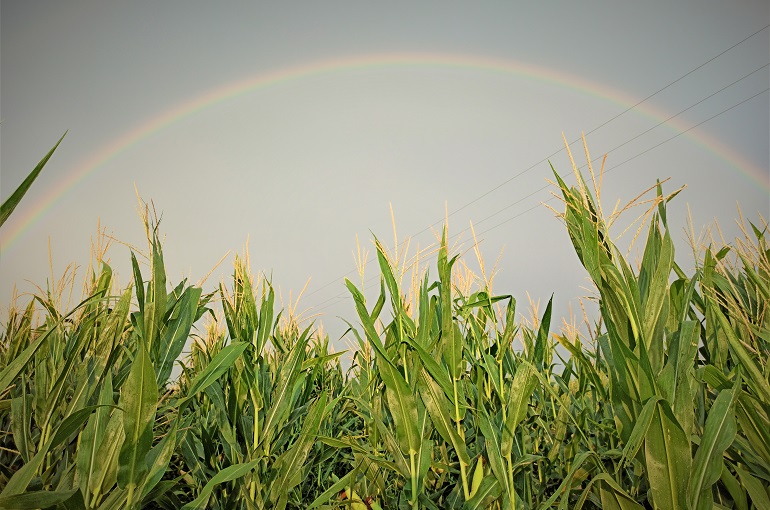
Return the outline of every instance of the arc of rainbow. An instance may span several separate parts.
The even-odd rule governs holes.
[[[411,54],[380,54],[331,59],[297,65],[255,75],[229,83],[180,103],[117,137],[77,165],[31,205],[26,207],[25,214],[17,219],[12,217],[0,243],[4,251],[9,250],[27,229],[38,220],[69,190],[108,162],[155,133],[172,125],[181,119],[197,113],[214,105],[263,88],[315,75],[342,72],[355,69],[389,67],[448,67],[509,74],[553,84],[578,91],[628,108],[637,103],[636,99],[625,93],[568,73],[523,62],[469,55]],[[685,134],[693,141],[729,164],[765,189],[770,190],[768,173],[713,137],[691,131]],[[661,122],[669,116],[648,105],[641,105],[634,112]],[[666,122],[670,127],[681,132],[687,129],[679,118]]]

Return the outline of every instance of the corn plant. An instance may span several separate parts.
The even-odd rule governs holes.
[[[157,221],[145,210],[147,266],[131,251],[132,283],[120,289],[110,266],[102,261],[89,273],[82,300],[73,307],[63,305],[64,283],[50,283],[23,306],[10,308],[0,342],[0,508],[123,509],[149,508],[282,509],[522,509],[573,508],[644,509],[770,508],[770,375],[767,368],[770,345],[770,256],[765,219],[750,224],[732,247],[713,242],[700,251],[691,275],[677,263],[666,208],[679,191],[664,195],[662,182],[653,185],[639,264],[631,264],[612,240],[617,211],[605,217],[592,166],[588,167],[592,189],[572,161],[577,185],[571,186],[554,170],[556,186],[565,208],[557,212],[577,256],[594,285],[598,315],[581,329],[574,326],[552,331],[553,296],[529,321],[519,315],[514,295],[495,293],[488,278],[472,275],[450,249],[446,227],[438,244],[435,271],[415,272],[411,290],[404,291],[405,264],[375,238],[380,284],[375,300],[368,301],[362,288],[347,280],[355,314],[347,332],[357,346],[347,373],[321,330],[278,308],[272,282],[250,271],[247,257],[236,257],[232,278],[210,294],[184,281],[172,286],[167,279]]]

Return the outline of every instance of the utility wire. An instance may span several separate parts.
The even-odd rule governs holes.
[[[767,25],[734,44],[662,87],[626,109],[587,132],[586,136],[594,133],[630,111],[635,109],[653,97],[727,53],[770,27],[770,25]],[[533,169],[566,149],[562,147],[529,167],[517,173],[450,213],[445,217],[431,224],[408,237],[414,238],[428,231],[441,223],[447,218],[452,216],[463,210]],[[306,298],[338,282],[342,278],[352,275],[357,271],[353,269],[331,280],[305,295]],[[581,140],[577,139],[570,143],[570,147]],[[534,192],[542,191],[542,188]]]
[[[740,78],[708,95],[687,107],[672,115],[633,137],[621,143],[608,151],[602,153],[607,155],[612,153],[635,140],[686,112],[743,80],[770,66],[770,63],[761,66]],[[475,223],[477,225],[481,224],[493,217],[498,215],[537,193],[548,187],[548,184],[513,202]],[[469,229],[468,227],[455,235],[461,234]],[[681,134],[690,131],[688,130],[679,132]]]
[[[668,138],[653,146],[648,148],[641,152],[605,170],[604,175],[631,161],[670,141],[712,119],[729,111],[769,91],[770,88],[767,88],[762,91],[706,119],[679,133]],[[483,231],[476,235],[481,235],[489,232],[539,207],[543,204],[552,201],[557,197],[552,197],[538,204]],[[592,163],[599,161],[603,157],[592,159]],[[543,191],[549,187],[548,185],[539,189],[538,192]]]
[[[695,128],[735,108],[761,95],[770,91],[769,87],[749,97],[696,124],[685,130],[678,133],[611,167],[605,170],[604,175],[635,159],[669,142]],[[476,235],[481,235],[489,232],[537,208],[541,205],[556,199],[556,197],[552,197],[540,203],[479,233]],[[551,186],[547,185],[532,193],[533,194],[544,190]],[[592,159],[592,164],[603,158],[604,156]]]
[[[613,152],[682,114],[686,112],[730,87],[766,68],[770,65],[770,63],[759,67],[736,80],[699,100],[687,107],[659,122],[646,130],[627,140],[604,153],[602,157]],[[478,221],[475,225],[479,225],[500,214],[514,206],[539,193],[549,188],[551,185],[544,185]],[[642,152],[608,169],[605,173],[620,166],[665,143],[687,132],[714,117],[710,118],[685,130]],[[523,214],[535,209],[539,206],[537,205],[513,217],[505,220],[491,228],[480,233],[480,235],[511,221]],[[451,236],[450,239],[458,237],[471,229],[467,227]],[[347,294],[343,293],[331,297],[318,304],[320,305]],[[717,116],[751,99],[756,96],[752,97],[718,113]],[[594,163],[602,158],[595,158]],[[548,198],[544,203],[553,200]],[[367,283],[372,283],[371,277]],[[352,271],[345,275],[346,276],[350,275]]]
[[[603,172],[606,174],[639,157],[667,143],[715,118],[720,116],[737,107],[761,95],[770,91],[770,87],[765,89],[727,108],[660,142],[642,151],[611,167]],[[534,210],[539,208],[542,204],[553,201],[557,197],[551,197],[511,217],[506,219],[483,231],[475,235],[480,236],[498,228]],[[322,301],[318,306],[313,307],[313,311],[317,312],[327,308],[347,299],[350,297],[347,293],[341,293]],[[551,185],[545,185],[513,203],[515,204],[519,203],[524,200],[551,187]],[[471,228],[467,227],[465,229],[451,236],[450,239],[459,236]],[[375,277],[373,277],[368,280],[369,285],[365,286],[364,290],[372,289],[372,282]],[[605,155],[592,159],[592,163],[599,161]],[[683,110],[683,112],[703,101],[702,100]],[[499,212],[484,218],[484,221],[499,213]],[[628,141],[612,149],[614,150],[629,142]],[[770,64],[766,65],[749,74],[754,73]]]
[[[656,91],[604,122],[585,133],[586,136],[593,133],[634,109],[650,99],[718,58],[754,36],[767,29],[770,25],[767,25],[741,40],[713,57],[672,81]],[[539,165],[565,150],[566,148],[562,147],[526,169],[516,174],[487,191],[454,211],[448,215],[450,217],[475,203],[509,183],[520,176],[530,171]],[[421,231],[414,235],[414,237],[441,223],[443,219],[430,225]],[[581,141],[580,137],[569,144],[570,146]]]

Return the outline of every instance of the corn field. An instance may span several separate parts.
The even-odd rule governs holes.
[[[143,266],[132,252],[133,281],[122,289],[106,262],[91,271],[84,299],[71,309],[62,309],[61,289],[49,288],[7,312],[0,349],[0,508],[115,509],[484,509],[770,509],[770,312],[770,259],[764,218],[730,246],[707,246],[689,275],[677,264],[666,214],[667,196],[658,183],[638,243],[644,254],[633,267],[612,240],[608,228],[617,215],[604,216],[596,189],[575,169],[577,185],[569,187],[555,170],[555,189],[563,203],[558,212],[574,251],[594,285],[599,314],[584,334],[577,328],[551,331],[551,301],[537,320],[522,320],[513,296],[494,293],[482,277],[468,285],[443,231],[434,269],[417,275],[408,289],[403,287],[404,265],[375,239],[380,285],[376,300],[367,300],[361,287],[346,279],[353,305],[348,335],[356,345],[349,371],[321,331],[278,309],[271,281],[251,273],[246,257],[236,258],[231,280],[209,294],[187,282],[168,282],[156,222],[146,218],[150,262]],[[171,378],[176,363],[182,372]]]

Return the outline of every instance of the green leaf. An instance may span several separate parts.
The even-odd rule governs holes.
[[[99,446],[104,443],[105,433],[110,417],[113,401],[113,395],[112,376],[109,370],[105,376],[99,396],[99,402],[101,406],[90,418],[80,437],[80,442],[76,457],[77,469],[81,490],[85,495],[89,489],[90,481],[95,472],[105,469],[106,459],[97,457]]]
[[[37,165],[34,169],[18,187],[10,197],[4,201],[0,207],[0,227],[4,224],[10,216],[13,211],[20,202],[32,184],[36,179],[67,133],[65,132],[59,140],[41,161]]]
[[[393,313],[396,317],[405,312],[401,308],[401,296],[398,284],[393,274],[393,270],[385,254],[385,249],[375,236],[375,243],[377,251],[378,262],[382,276],[390,294],[393,308]],[[374,316],[376,314],[372,313],[370,317]]]
[[[720,478],[720,480],[733,500],[737,510],[749,510],[748,499],[747,492],[744,487],[732,473],[725,467],[722,471]]]
[[[739,430],[743,433],[740,435],[747,440],[751,449],[752,456],[756,455],[761,458],[761,463],[770,464],[770,431],[767,425],[769,421],[767,409],[758,399],[742,391],[736,403],[736,416]]]
[[[620,460],[617,465],[616,472],[624,467],[626,461],[635,458],[645,439],[652,421],[655,409],[659,400],[662,400],[662,397],[651,397],[645,404],[642,409],[637,418],[629,439],[626,443]]]
[[[177,436],[178,420],[174,420],[171,427],[157,445],[151,449],[147,456],[146,463],[148,467],[147,477],[142,485],[142,499],[144,499],[155,487],[167,471],[171,457],[177,446]]]
[[[142,341],[137,349],[129,374],[121,388],[119,405],[123,410],[123,421],[125,438],[119,454],[119,464],[117,478],[119,488],[128,489],[128,506],[134,504],[133,491],[139,483],[147,470],[145,459],[151,447],[153,438],[153,429],[158,401],[158,390],[153,365]]]
[[[171,320],[167,326],[160,343],[159,357],[156,361],[157,371],[157,384],[161,387],[167,382],[173,368],[174,363],[182,351],[188,338],[195,316],[202,291],[200,288],[188,287],[183,293],[176,305],[178,307],[176,317]]]
[[[13,399],[11,403],[11,425],[14,442],[24,462],[28,462],[34,453],[34,444],[30,436],[32,405],[32,400],[24,385],[22,385],[22,395]]]
[[[18,375],[26,366],[41,346],[54,332],[59,331],[56,327],[69,318],[81,309],[96,301],[100,301],[104,298],[98,295],[88,297],[80,303],[71,311],[64,316],[57,319],[55,323],[44,334],[39,336],[11,361],[0,372],[0,394],[3,394]],[[41,394],[41,398],[45,398],[45,394]]]
[[[242,354],[249,344],[245,342],[235,342],[228,345],[218,352],[203,370],[196,375],[190,385],[187,395],[177,403],[180,408],[200,392],[222,376]]]
[[[628,495],[623,492],[619,492],[604,481],[598,483],[600,500],[602,504],[602,509],[607,510],[643,510],[643,507],[628,497]]]
[[[379,409],[379,405],[374,409],[370,407],[367,403],[359,399],[355,399],[357,406],[362,411],[370,416],[380,436],[381,442],[390,453],[392,462],[387,462],[385,459],[372,456],[369,458],[377,463],[390,469],[408,479],[410,476],[410,467],[407,463],[398,441],[394,435],[391,426],[384,423],[382,417],[382,413]],[[348,445],[352,448],[354,446]]]
[[[151,279],[148,285],[143,320],[145,344],[149,354],[153,355],[152,359],[157,359],[156,355],[158,350],[156,342],[163,329],[163,322],[166,311],[167,296],[166,283],[166,277],[161,244],[156,231],[152,231]]]
[[[639,278],[644,320],[642,327],[644,339],[649,350],[657,353],[658,348],[662,349],[662,345],[653,344],[655,339],[661,313],[666,305],[669,297],[668,284],[673,265],[674,245],[667,230],[661,240],[657,225],[653,222],[650,227],[650,233],[648,237],[648,241],[643,258],[643,263]],[[651,355],[653,370],[657,372],[661,368],[658,363],[663,362],[656,357]],[[643,285],[645,274],[649,279],[649,285]],[[648,254],[651,249],[654,253]]]
[[[116,488],[110,492],[109,496],[99,505],[98,510],[125,510],[126,506],[127,494],[127,490]]]
[[[645,443],[645,457],[649,482],[655,507],[674,510],[687,508],[687,482],[690,476],[692,460],[690,442],[674,416],[667,401],[661,400],[656,403],[652,420]]]
[[[0,495],[2,497],[19,494],[27,490],[29,484],[32,480],[45,459],[49,451],[57,446],[80,428],[97,406],[91,406],[77,411],[63,420],[55,430],[53,434],[47,442],[30,461],[17,470],[10,479]]]
[[[270,500],[274,502],[286,499],[291,490],[302,481],[298,476],[310,450],[314,444],[324,416],[327,399],[327,392],[322,392],[318,399],[313,405],[305,418],[301,431],[293,445],[279,457],[277,463],[279,467],[276,481],[271,485]]]
[[[87,490],[94,494],[102,494],[115,486],[117,480],[118,460],[119,451],[124,442],[125,434],[123,424],[123,412],[118,410],[112,413],[106,425],[102,439],[96,452],[94,463],[89,474]],[[84,495],[87,489],[83,489]]]
[[[257,334],[257,341],[255,351],[255,355],[259,355],[267,342],[271,330],[274,311],[274,304],[275,294],[271,285],[268,289],[267,299],[263,300],[260,308],[259,323]]]
[[[132,269],[134,277],[134,284],[140,316],[142,316],[144,312],[145,302],[145,291],[144,282],[139,264],[133,251],[131,251],[131,257]]]
[[[537,369],[543,371],[546,367],[546,353],[548,349],[548,334],[550,327],[551,321],[553,294],[552,294],[547,305],[541,321],[536,340],[532,361]]]
[[[586,485],[574,508],[576,510],[581,510],[588,496],[592,494],[591,489],[595,483],[599,486],[601,502],[604,508],[614,508],[620,510],[644,510],[644,507],[635,501],[611,476],[606,473],[600,473],[590,480]],[[655,508],[668,508],[655,503]]]
[[[695,387],[694,368],[700,329],[700,324],[696,321],[685,320],[681,323],[679,330],[673,337],[668,346],[668,359],[663,369],[659,374],[659,386],[672,407],[673,413],[688,438],[693,433],[695,410]]]
[[[521,360],[508,393],[508,399],[506,405],[506,419],[502,433],[501,446],[501,453],[504,458],[508,458],[511,453],[513,445],[513,436],[518,425],[526,416],[530,399],[537,385],[538,380],[535,367],[527,361]]]
[[[161,506],[165,500],[168,506],[168,498],[163,498],[169,493],[173,491],[179,487],[179,481],[181,477],[178,478],[173,480],[164,480],[156,484],[142,499],[141,508],[150,508],[154,502],[161,503],[156,506]]]
[[[407,336],[405,339],[406,343],[416,351],[424,367],[433,379],[439,386],[447,398],[453,398],[453,386],[449,375],[436,359],[419,344]],[[429,324],[425,324],[422,328],[428,329]]]
[[[420,394],[432,421],[442,438],[453,447],[460,461],[467,466],[470,465],[471,460],[466,448],[465,440],[459,435],[452,419],[452,411],[453,407],[450,401],[442,391],[437,382],[424,371],[422,371],[418,381],[418,386],[420,390]]]
[[[385,384],[388,406],[396,426],[396,435],[403,454],[414,454],[419,450],[421,441],[418,432],[418,412],[415,397],[406,381],[397,369],[386,359],[381,360],[380,373]]]
[[[280,369],[280,375],[271,397],[271,405],[264,418],[260,443],[265,445],[265,450],[269,452],[271,448],[271,442],[288,415],[292,401],[292,393],[306,355],[306,340],[299,339],[292,349],[287,360]]]
[[[478,510],[490,508],[491,503],[499,497],[501,493],[501,489],[498,480],[493,476],[487,476],[482,480],[481,484],[473,497],[466,501],[463,506],[463,510]]]
[[[32,509],[47,508],[63,503],[76,493],[77,489],[72,490],[60,491],[35,491],[4,497],[0,497],[0,508],[10,510]]]
[[[456,330],[456,325],[453,320],[451,268],[456,258],[448,260],[447,236],[446,226],[444,228],[438,258],[438,272],[440,281],[441,339],[444,359],[449,369],[450,376],[455,380],[459,379],[462,371],[462,337]]]
[[[73,413],[62,421],[49,441],[48,450],[55,448],[66,440],[76,432],[86,421],[98,406],[89,406]]]
[[[749,495],[753,504],[755,509],[765,509],[770,508],[770,499],[766,491],[766,485],[761,481],[750,473],[737,466],[734,466],[740,480],[745,490]]]
[[[322,505],[323,505],[333,498],[339,495],[339,493],[347,487],[351,485],[351,481],[357,473],[357,469],[353,469],[332,485],[314,500],[310,505],[306,507],[306,510],[311,510]]]
[[[388,406],[396,426],[396,434],[401,450],[405,455],[417,453],[420,447],[421,439],[418,434],[418,415],[415,397],[406,381],[390,359],[380,341],[370,315],[367,311],[363,294],[346,278],[346,284],[354,298],[355,304],[370,344],[374,348],[380,371],[380,375],[385,383]]]
[[[26,366],[46,339],[52,330],[51,328],[46,334],[40,336],[29,345],[16,357],[0,371],[0,394],[4,393],[7,388]]]
[[[539,508],[544,509],[551,508],[554,502],[561,496],[560,508],[565,507],[569,501],[570,491],[573,485],[573,479],[578,470],[589,460],[596,460],[596,454],[592,452],[582,452],[576,456],[570,465],[569,471],[556,490]]]
[[[707,417],[702,438],[694,459],[692,472],[689,485],[689,497],[691,508],[697,509],[702,508],[701,503],[704,493],[710,492],[713,484],[720,478],[724,464],[723,460],[724,452],[732,443],[737,431],[734,407],[737,396],[740,391],[740,379],[732,390],[722,390],[713,403]]]
[[[200,492],[197,498],[193,501],[183,506],[181,510],[199,510],[205,508],[213,490],[219,484],[238,479],[250,473],[259,463],[260,459],[249,462],[233,465],[223,469],[211,478],[211,479]]]
[[[488,460],[493,473],[504,491],[506,501],[510,501],[515,499],[515,489],[509,486],[505,462],[502,453],[498,428],[494,427],[485,409],[481,407],[477,416],[480,428],[484,437]]]
[[[762,372],[747,351],[733,329],[728,320],[718,307],[715,307],[714,312],[728,340],[730,349],[745,370],[748,376],[746,382],[749,387],[753,389],[763,402],[770,403],[770,385],[763,376]]]

